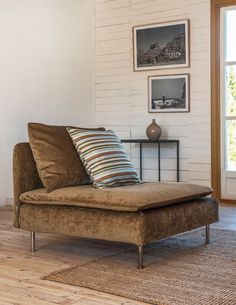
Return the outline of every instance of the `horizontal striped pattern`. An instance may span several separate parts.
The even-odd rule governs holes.
[[[104,131],[85,130],[74,128],[68,128],[67,129],[69,133],[81,159],[94,186],[98,188],[111,187],[141,183],[137,176],[137,173],[124,148],[116,134],[112,130]]]

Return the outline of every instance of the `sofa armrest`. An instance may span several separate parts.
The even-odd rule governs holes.
[[[19,227],[19,223],[20,203],[21,205],[19,198],[22,193],[43,187],[41,180],[39,176],[29,143],[20,143],[15,145],[13,153],[13,174],[14,196],[14,212],[15,210],[14,225],[15,227]]]

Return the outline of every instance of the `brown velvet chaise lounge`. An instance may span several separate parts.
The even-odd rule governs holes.
[[[153,241],[200,227],[206,225],[206,243],[209,243],[209,224],[218,221],[218,200],[207,196],[213,192],[207,187],[190,184],[174,183],[149,183],[105,189],[97,189],[90,185],[76,186],[63,188],[47,193],[39,177],[29,143],[22,143],[15,145],[13,163],[14,171],[15,227],[30,231],[31,237],[31,251],[35,252],[35,232],[60,234],[113,241],[130,243],[138,246],[138,267],[143,268],[143,246]]]

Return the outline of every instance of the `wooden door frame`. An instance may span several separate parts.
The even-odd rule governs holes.
[[[214,190],[214,196],[220,200],[226,202],[235,202],[235,200],[226,200],[221,197],[221,143],[220,136],[221,132],[220,123],[221,120],[220,115],[221,111],[220,110],[221,107],[220,102],[220,34],[220,9],[224,7],[236,5],[236,0],[211,0],[211,183]]]

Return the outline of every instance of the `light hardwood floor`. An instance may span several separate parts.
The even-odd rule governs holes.
[[[12,227],[12,221],[13,213],[11,208],[0,208],[0,305],[51,305],[55,304],[66,305],[132,305],[145,304],[139,302],[83,288],[60,284],[48,281],[42,280],[41,277],[51,272],[79,263],[87,262],[94,259],[117,252],[129,246],[122,244],[98,241],[44,234],[36,234],[36,243],[37,251],[34,255],[29,252],[29,233]],[[236,206],[228,206],[221,207],[221,221],[217,224],[212,225],[211,227],[236,230]]]

